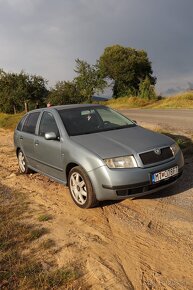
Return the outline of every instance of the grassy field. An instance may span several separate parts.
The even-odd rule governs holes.
[[[145,107],[149,105],[153,105],[155,102],[156,101],[151,101],[146,99],[142,99],[137,97],[121,97],[117,99],[110,99],[109,101],[103,102],[101,103],[103,104],[111,107],[116,109],[129,108],[140,108]]]
[[[148,108],[157,109],[172,109],[183,108],[188,109],[193,108],[193,92],[186,92],[184,93],[178,94],[174,96],[172,96],[156,102],[154,104],[150,104],[147,106]]]
[[[186,93],[181,93],[174,96],[168,97],[161,100],[151,100],[141,99],[137,97],[133,97],[127,98],[129,97],[124,97],[116,99],[112,99],[106,102],[102,103],[106,105],[116,109],[138,108],[155,109],[177,109],[181,108],[186,109],[193,109],[193,92],[184,92]]]
[[[67,268],[63,267],[59,268],[51,257],[50,259],[52,249],[56,246],[54,241],[45,237],[50,232],[41,224],[53,218],[48,214],[43,214],[36,218],[36,212],[31,212],[29,206],[29,202],[24,193],[14,191],[0,184],[0,289],[69,289],[68,287],[79,275],[75,267],[72,266]],[[30,211],[32,216],[30,217],[31,223],[28,218]]]
[[[8,114],[0,113],[0,128],[10,129],[14,129],[21,118],[24,114],[25,113],[15,114]]]

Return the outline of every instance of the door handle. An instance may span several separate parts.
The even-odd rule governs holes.
[[[35,142],[36,147],[38,144],[39,146],[39,141],[37,139]]]
[[[19,140],[23,140],[23,136],[18,137],[21,139]]]

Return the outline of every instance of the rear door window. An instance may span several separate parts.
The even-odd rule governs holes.
[[[40,112],[33,112],[35,113],[30,113],[27,117],[25,121],[23,126],[23,130],[22,131],[32,134],[35,134],[35,131],[38,118],[40,114]]]
[[[20,121],[17,126],[17,130],[20,131],[22,131],[22,127],[26,118],[26,116],[24,116]]]

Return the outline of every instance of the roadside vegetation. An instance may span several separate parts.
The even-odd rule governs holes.
[[[159,100],[160,99],[152,99],[148,100],[147,98],[131,97],[122,97],[115,99],[111,99],[105,102],[100,103],[111,107],[117,109],[128,109],[133,108],[154,109],[193,109],[193,91],[189,91],[189,92],[180,93],[174,96],[166,97],[163,98]]]
[[[16,126],[19,121],[24,114],[25,113],[14,114],[10,114],[0,113],[0,128],[9,129],[15,129]]]
[[[148,105],[147,108],[158,109],[193,109],[193,91],[188,91],[186,92],[180,93],[174,96],[171,96],[155,102],[155,103]]]
[[[102,104],[110,107],[116,109],[122,109],[143,108],[155,103],[155,101],[153,100],[149,100],[144,98],[144,99],[136,97],[122,97],[115,99],[111,99],[107,101],[103,102],[99,102]]]
[[[39,217],[37,223],[32,222],[32,218],[37,219],[35,215],[28,220],[27,217],[30,211],[29,207],[29,203],[24,194],[20,192],[14,192],[8,188],[0,184],[0,289],[60,289],[60,287],[67,287],[71,286],[73,281],[77,279],[79,275],[75,266],[64,267],[58,268],[50,251],[55,249],[56,246],[53,240],[46,238],[48,231],[45,226],[46,221],[50,220],[51,216],[45,214]]]
[[[109,106],[110,107],[116,109],[131,109],[135,108],[152,109],[193,109],[193,91],[188,91],[190,92],[186,92],[158,100],[152,99],[148,100],[147,98],[131,97],[127,97],[113,98],[107,101],[103,102],[98,102],[98,103]],[[24,112],[16,114],[10,114],[0,113],[0,128],[9,129],[14,129],[17,124],[21,118],[24,114]]]

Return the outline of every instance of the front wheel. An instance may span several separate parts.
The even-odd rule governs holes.
[[[71,195],[73,200],[76,204],[77,205],[82,208],[89,208],[93,207],[97,205],[97,201],[91,182],[88,176],[84,170],[79,166],[75,166],[77,167],[72,168],[69,174],[68,179],[68,184],[70,192]]]
[[[31,172],[31,171],[28,167],[26,159],[22,151],[20,150],[19,150],[18,154],[17,158],[18,156],[18,161],[20,172],[23,174],[27,174]]]

